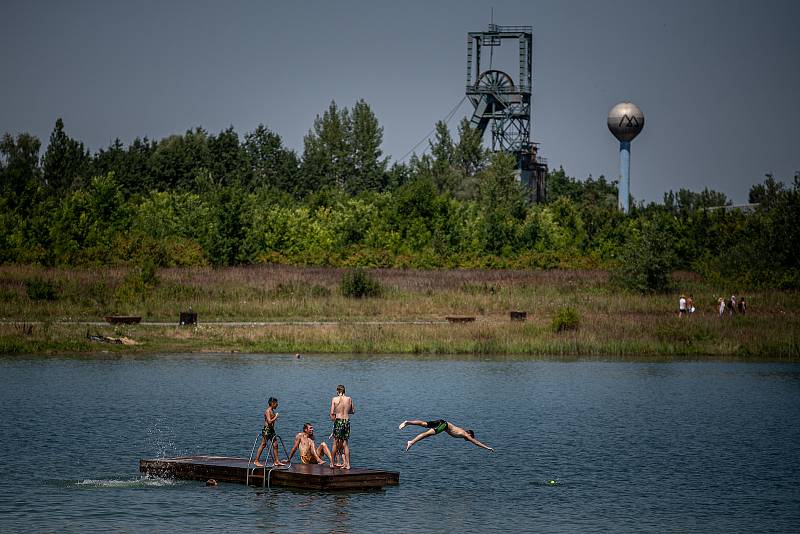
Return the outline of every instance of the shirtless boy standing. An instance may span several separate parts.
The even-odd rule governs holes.
[[[337,396],[332,398],[330,410],[330,418],[334,423],[334,429],[333,434],[334,438],[333,451],[334,458],[339,450],[343,452],[343,464],[340,466],[345,469],[350,469],[350,452],[349,447],[350,425],[349,416],[355,413],[355,409],[354,404],[351,398],[345,395],[345,385],[337,385]]]
[[[324,441],[317,447],[315,443],[314,432],[314,426],[310,423],[305,423],[303,427],[303,431],[298,433],[295,438],[294,444],[289,454],[288,460],[290,463],[298,447],[300,450],[300,459],[303,464],[324,464],[322,457],[323,454],[327,455],[330,460],[331,467],[333,467],[333,458],[330,450]]]
[[[273,439],[276,435],[274,427],[275,422],[278,417],[278,413],[274,411],[278,405],[277,399],[270,397],[268,401],[268,406],[264,413],[264,424],[262,428],[262,440],[255,458],[254,465],[258,467],[264,466],[258,461],[264,449],[271,440],[272,440],[274,456],[274,466],[282,466],[286,464],[280,462],[277,441]]]

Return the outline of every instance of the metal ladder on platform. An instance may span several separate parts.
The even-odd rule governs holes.
[[[278,460],[274,456],[274,449],[273,444],[277,441],[283,450],[284,454],[288,459],[288,452],[282,439],[280,436],[275,435],[264,446],[268,450],[263,467],[264,473],[262,479],[262,488],[270,489],[269,484],[272,470],[287,470],[291,468],[290,462],[286,465],[277,467],[273,466],[268,468],[270,457],[273,463]],[[252,463],[257,444],[262,437],[260,432],[254,440],[250,455],[248,459],[246,479],[246,485],[249,486],[249,480],[254,474],[258,466],[250,468]]]

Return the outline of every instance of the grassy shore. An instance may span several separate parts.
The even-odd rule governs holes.
[[[102,352],[139,353],[205,351],[213,352],[483,354],[596,357],[600,358],[675,356],[800,360],[800,293],[774,290],[751,292],[743,288],[710,287],[690,273],[675,273],[675,294],[642,296],[616,289],[604,271],[457,271],[375,270],[369,272],[385,289],[380,298],[354,299],[342,296],[338,287],[344,271],[337,269],[276,267],[165,269],[150,274],[127,268],[77,269],[49,269],[27,266],[1,266],[0,271],[0,354],[46,354]],[[747,315],[718,318],[715,307],[717,296],[743,293],[750,304]],[[140,314],[145,322],[169,322],[171,326],[145,325],[126,326],[86,325],[81,322],[99,321],[107,314]],[[564,307],[574,308],[580,318],[578,329],[556,333],[552,327],[553,316]],[[699,313],[680,320],[676,314],[678,292],[692,293]],[[86,339],[87,331],[113,337],[127,336],[139,343],[133,346],[98,343]],[[177,327],[178,313],[191,307],[199,314],[199,326]],[[441,324],[445,316],[475,316],[475,323]],[[526,322],[510,322],[509,310],[527,310]],[[215,322],[272,322],[268,325],[219,325]],[[30,291],[38,285],[52,291]],[[428,324],[407,324],[411,321],[432,322]]]

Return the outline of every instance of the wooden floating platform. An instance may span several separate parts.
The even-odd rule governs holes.
[[[142,320],[141,316],[134,316],[114,315],[110,315],[103,318],[110,324],[138,324]]]
[[[379,489],[386,486],[399,484],[399,473],[362,468],[340,469],[332,469],[326,465],[292,464],[289,469],[277,468],[272,470],[268,478],[270,487],[286,487],[321,490],[342,490]],[[141,459],[139,463],[140,472],[157,476],[188,480],[213,480],[246,484],[248,476],[248,460],[244,458],[217,456],[188,456],[171,458]],[[269,473],[269,468],[255,468],[248,477],[251,485],[260,486],[264,485],[265,471]]]

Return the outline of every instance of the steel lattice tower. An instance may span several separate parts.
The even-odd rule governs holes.
[[[528,188],[531,202],[545,201],[546,190],[545,183],[548,170],[546,161],[538,156],[538,146],[530,140],[532,80],[532,26],[502,26],[490,24],[487,32],[469,32],[467,44],[467,81],[466,94],[475,108],[470,125],[484,134],[490,126],[492,150],[513,153],[517,161],[520,182]],[[483,47],[499,47],[504,40],[517,40],[519,47],[519,72],[517,85],[507,73],[494,69],[482,70],[481,55]]]

